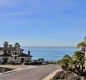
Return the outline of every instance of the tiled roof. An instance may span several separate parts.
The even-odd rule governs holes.
[[[11,51],[23,51],[23,49],[19,48],[18,49],[14,47],[10,47],[4,48],[6,47],[0,47],[0,51],[4,51],[4,50],[9,51],[13,50]]]
[[[6,57],[4,56],[11,57],[11,54],[2,54],[4,55],[0,55],[0,57]],[[23,53],[19,56],[22,57],[28,57],[28,54]],[[31,54],[30,57],[32,57]]]

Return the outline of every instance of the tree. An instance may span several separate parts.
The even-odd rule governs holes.
[[[75,51],[75,52],[73,56],[73,61],[72,59],[74,67],[76,72],[79,72],[76,74],[80,75],[84,75],[85,71],[84,69],[85,57],[84,58],[85,54],[85,53],[81,51]]]
[[[71,57],[68,55],[66,55],[62,58],[63,59],[58,62],[64,70],[70,71],[75,73],[80,76],[83,76],[85,74],[84,67],[84,53],[80,51],[75,51],[74,55]]]
[[[60,65],[61,65],[63,69],[68,70],[70,67],[70,63],[72,59],[69,55],[65,55],[62,59],[61,61],[60,59]]]
[[[86,38],[85,36],[84,41],[80,42],[77,46],[77,48],[81,48],[81,49],[85,54],[85,71],[86,69]]]
[[[8,47],[8,42],[6,40],[3,45],[5,48]]]
[[[9,48],[12,48],[12,45],[10,43]]]
[[[16,48],[20,48],[20,44],[19,43],[15,43],[14,47]]]
[[[84,40],[85,41],[83,41],[77,45],[78,46],[76,47],[81,49],[77,51],[76,50],[73,56],[71,58],[69,55],[65,55],[62,59],[63,60],[61,60],[57,63],[61,64],[62,68],[69,71],[73,72],[80,76],[84,76],[85,78],[86,74],[86,36]]]

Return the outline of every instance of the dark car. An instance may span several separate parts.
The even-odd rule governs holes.
[[[25,61],[24,64],[25,65],[29,65],[31,63],[29,61]]]

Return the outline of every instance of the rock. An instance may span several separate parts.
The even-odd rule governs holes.
[[[74,73],[70,71],[62,71],[64,72],[60,72],[55,75],[53,79],[54,80],[58,80],[62,79],[69,80],[86,80],[86,77],[85,79],[82,75],[82,77],[77,75]]]

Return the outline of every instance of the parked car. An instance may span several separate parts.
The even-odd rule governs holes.
[[[47,62],[45,60],[43,63],[42,61],[42,65],[47,65]]]
[[[28,61],[24,61],[24,65],[29,65],[31,63]]]

